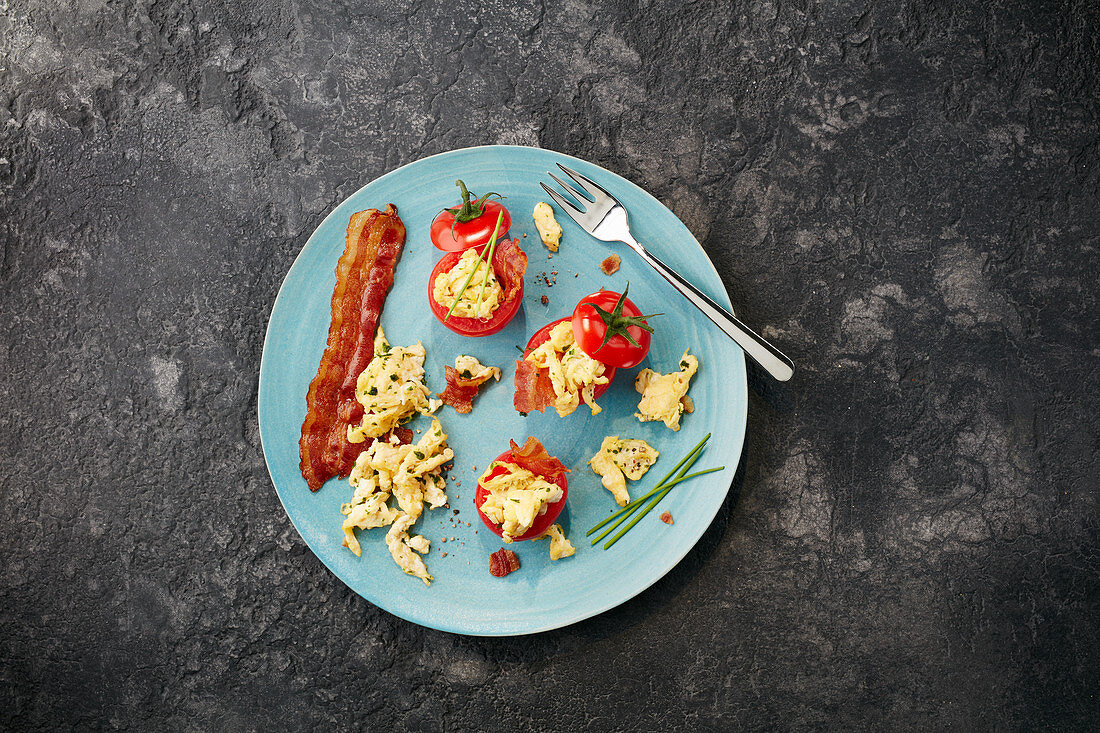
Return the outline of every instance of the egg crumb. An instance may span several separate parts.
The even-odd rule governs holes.
[[[558,251],[563,230],[556,220],[551,206],[544,202],[538,202],[535,206],[533,212],[534,221],[542,243],[552,252]]]
[[[550,560],[555,561],[575,554],[575,548],[565,536],[561,526],[558,524],[552,524],[545,533],[534,539],[550,539]]]
[[[635,481],[641,478],[656,461],[660,453],[645,441],[638,439],[622,439],[617,436],[608,436],[603,439],[600,449],[589,462],[593,470],[601,477],[603,486],[611,492],[617,504],[621,507],[628,505],[630,498],[626,486],[626,478]]]
[[[640,371],[635,380],[635,390],[643,395],[635,416],[641,421],[662,421],[666,426],[675,431],[680,429],[680,420],[682,413],[693,411],[694,405],[689,400],[685,403],[691,379],[698,370],[699,363],[696,357],[689,354],[686,349],[679,363],[680,371],[662,374],[647,368]]]

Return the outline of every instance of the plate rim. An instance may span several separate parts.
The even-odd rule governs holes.
[[[522,149],[542,151],[593,166],[604,172],[627,181],[654,203],[668,211],[679,222],[698,248],[721,287],[716,300],[733,313],[732,303],[725,285],[712,260],[688,226],[667,206],[639,184],[596,163],[548,148],[523,145],[487,144],[450,149],[409,161],[365,183],[333,205],[332,209],[313,230],[287,269],[269,311],[264,335],[256,388],[258,430],[262,452],[269,479],[285,515],[306,547],[327,570],[349,590],[371,605],[393,616],[422,627],[460,635],[483,637],[507,637],[532,635],[566,627],[599,615],[626,603],[640,595],[666,576],[694,549],[715,520],[732,487],[737,471],[736,467],[722,499],[694,539],[683,552],[666,563],[653,578],[626,596],[539,627],[516,631],[472,631],[412,619],[390,610],[363,595],[337,572],[314,547],[298,525],[288,508],[275,479],[265,437],[263,398],[269,340],[274,315],[284,297],[286,283],[314,237],[345,203],[369,186],[380,182],[412,165],[435,158],[482,150]],[[735,427],[738,466],[744,457],[744,445],[747,432],[748,382],[744,351],[738,347],[740,354],[739,363],[745,376],[741,383],[741,408],[736,416]]]

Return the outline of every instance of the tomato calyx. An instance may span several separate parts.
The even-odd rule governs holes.
[[[629,282],[623,291],[617,300],[612,311],[608,312],[596,303],[588,301],[582,301],[580,305],[586,305],[592,308],[596,314],[603,322],[606,328],[602,342],[593,352],[593,356],[605,346],[611,338],[617,335],[621,335],[633,346],[641,348],[640,345],[630,333],[628,329],[633,326],[652,334],[654,329],[644,320],[664,313],[633,316],[623,315],[623,307],[627,297]]]
[[[499,199],[505,198],[496,192],[490,192],[471,200],[472,194],[461,179],[455,182],[460,189],[462,202],[459,206],[443,210],[455,216],[452,225],[453,234],[455,224],[469,222],[485,214],[485,204],[489,197],[495,197]]]

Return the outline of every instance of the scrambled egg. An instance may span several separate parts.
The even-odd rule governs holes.
[[[545,513],[547,505],[562,500],[562,488],[513,463],[493,461],[480,478],[478,483],[489,492],[480,508],[483,514],[502,527],[504,541],[508,543],[530,530],[536,518]],[[506,472],[492,478],[486,478],[498,467],[505,468]]]
[[[571,556],[575,553],[575,548],[565,536],[560,524],[553,524],[545,531],[547,532],[534,539],[550,539],[550,557],[552,561]]]
[[[647,368],[640,371],[635,381],[635,388],[642,396],[636,416],[640,421],[663,421],[665,425],[675,431],[679,430],[681,413],[694,411],[693,404],[687,396],[690,380],[697,370],[699,365],[697,359],[686,350],[679,363],[680,371],[662,375]]]
[[[539,202],[534,206],[533,216],[541,241],[547,248],[554,252],[558,251],[560,241],[563,231],[554,216],[553,210],[550,205],[544,202]]]
[[[603,411],[594,401],[593,392],[596,386],[608,383],[608,378],[604,375],[606,368],[604,364],[588,356],[576,345],[570,321],[566,320],[556,326],[550,331],[549,339],[525,357],[539,368],[547,369],[556,395],[553,405],[561,417],[567,416],[576,410],[582,398],[589,406],[593,416]]]
[[[416,413],[431,414],[443,403],[428,398],[429,390],[424,382],[424,368],[425,350],[420,342],[408,347],[390,347],[380,325],[374,345],[374,356],[357,380],[356,399],[363,406],[365,413],[359,426],[349,425],[347,435],[348,442],[360,443],[369,437],[373,438],[382,436],[413,417]]]
[[[472,248],[466,250],[453,268],[438,275],[433,284],[433,298],[441,307],[449,309],[455,302],[459,292],[469,277],[469,283],[451,314],[456,317],[486,319],[499,307],[503,294],[503,289],[489,263],[479,260],[478,253]],[[488,281],[483,280],[488,270]],[[486,285],[482,291],[483,281]]]
[[[630,500],[626,487],[626,477],[636,481],[642,477],[657,460],[659,452],[641,439],[621,439],[617,436],[609,436],[604,438],[599,451],[589,462],[595,472],[601,476],[603,486],[611,492],[619,506],[625,506]]]
[[[429,551],[430,544],[428,540],[420,535],[408,536],[408,530],[417,519],[406,514],[401,514],[388,531],[386,537],[386,543],[396,563],[407,574],[419,577],[428,585],[433,578],[428,572],[422,558],[416,553],[425,554]]]
[[[421,559],[402,548],[409,547],[423,554],[428,552],[428,541],[421,537],[408,538],[406,532],[423,512],[423,505],[426,500],[430,509],[445,505],[448,499],[445,493],[446,483],[441,474],[443,464],[454,458],[454,453],[446,444],[446,436],[438,420],[433,418],[431,427],[416,444],[403,445],[392,435],[390,441],[376,441],[358,457],[348,480],[356,488],[352,500],[340,509],[346,518],[343,523],[344,545],[357,555],[361,556],[361,547],[355,535],[355,529],[367,529],[404,523],[402,529],[391,528],[386,541],[395,560],[405,572],[430,581]],[[387,503],[391,496],[396,499],[399,509],[395,509]]]
[[[481,385],[493,377],[499,382],[501,375],[501,370],[496,367],[482,366],[476,357],[465,355],[456,356],[454,368],[462,379],[474,381]]]

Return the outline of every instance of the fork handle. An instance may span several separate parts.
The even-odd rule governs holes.
[[[753,359],[779,381],[787,381],[793,376],[793,362],[767,341],[749,328],[735,316],[723,308],[681,276],[647,251],[639,243],[627,241],[630,246],[665,279],[679,291],[716,325],[731,338]]]

